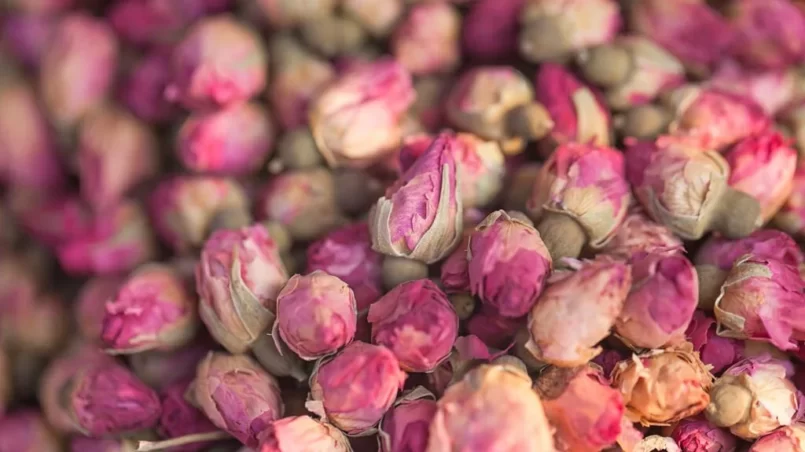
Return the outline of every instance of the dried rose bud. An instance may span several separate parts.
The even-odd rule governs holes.
[[[310,381],[311,390],[306,408],[350,435],[357,435],[372,431],[383,415],[392,405],[406,378],[406,374],[400,369],[398,361],[392,351],[384,347],[360,342],[353,342],[333,358],[321,362],[314,371]]]
[[[732,60],[726,60],[720,64],[712,77],[707,81],[707,85],[717,90],[730,93],[750,99],[761,107],[768,115],[774,115],[785,107],[794,97],[796,93],[797,76],[793,70],[773,70],[759,71],[747,70]]]
[[[165,89],[170,81],[171,49],[157,48],[144,54],[122,77],[118,93],[118,97],[123,105],[140,118],[150,123],[165,123],[174,118],[178,113],[176,108],[164,95]]]
[[[702,311],[697,310],[686,332],[686,338],[692,343],[694,350],[698,352],[703,363],[709,366],[712,374],[716,375],[743,358],[744,352],[744,345],[736,339],[725,338],[717,335],[715,318],[709,317]]]
[[[714,310],[718,325],[718,334],[722,336],[741,339],[757,339],[769,341],[782,350],[796,349],[796,340],[805,340],[805,325],[800,321],[802,310],[805,306],[805,284],[799,274],[797,267],[772,259],[747,255],[737,261],[728,275],[715,302]]]
[[[110,275],[124,273],[154,258],[156,251],[156,241],[144,209],[135,201],[124,201],[104,211],[95,212],[88,230],[66,241],[57,248],[57,256],[62,268],[71,275]]]
[[[118,44],[112,29],[103,21],[81,12],[76,12],[65,16],[60,20],[49,45],[42,58],[39,80],[39,85],[43,103],[49,115],[57,127],[73,127],[88,113],[102,103],[109,93],[117,70],[118,56]]]
[[[205,239],[218,222],[225,222],[228,216],[246,220],[239,227],[248,223],[248,200],[242,187],[234,180],[210,176],[192,176],[182,175],[168,178],[159,183],[152,192],[149,201],[149,211],[154,227],[162,240],[178,252],[185,252],[202,245]]]
[[[573,261],[573,269],[557,271],[548,279],[548,284],[529,314],[528,325],[531,335],[526,347],[538,360],[561,367],[573,367],[587,363],[602,351],[598,343],[606,337],[622,309],[632,282],[631,271],[627,264],[602,256],[590,261]]]
[[[471,371],[458,382],[448,388],[444,395],[437,403],[437,411],[431,423],[427,452],[438,452],[458,450],[470,452],[493,450],[547,451],[554,450],[552,432],[539,397],[531,388],[531,379],[519,369],[505,365],[483,365]],[[529,419],[524,425],[522,419]]]
[[[292,351],[283,341],[274,339],[266,333],[260,336],[252,345],[252,352],[255,358],[262,367],[272,375],[279,378],[284,377],[290,377],[301,383],[306,382],[309,378],[309,371],[304,361]],[[285,414],[295,414],[291,412]]]
[[[121,277],[111,277],[96,277],[86,282],[77,296],[73,306],[75,321],[82,338],[88,341],[96,343],[100,343],[104,317],[106,313],[106,302],[113,301],[124,281]]]
[[[641,440],[630,449],[632,452],[683,452],[672,438],[655,435],[650,435]]]
[[[179,40],[184,29],[202,16],[225,12],[235,3],[231,0],[187,0],[179,2],[166,2],[159,0],[119,0],[108,11],[107,16],[110,23],[121,38],[134,45],[141,46],[168,44]]]
[[[368,226],[365,222],[359,222],[336,229],[312,244],[307,248],[306,273],[311,273],[318,269],[337,277],[349,285],[355,296],[358,312],[363,312],[382,295],[381,265],[383,257],[371,249],[371,238]]]
[[[784,203],[780,210],[774,218],[772,222],[774,226],[797,238],[805,237],[805,165],[798,165],[793,178],[793,188],[790,196]]]
[[[705,366],[700,360],[697,353],[692,352],[689,344],[676,349],[656,350],[633,356],[631,360],[621,362],[614,370],[612,376],[613,386],[623,394],[627,409],[627,415],[632,422],[640,422],[644,426],[670,424],[699,413],[705,409],[710,401],[708,393],[712,385],[712,377]]]
[[[258,446],[260,434],[267,430],[274,421],[282,417],[284,408],[280,395],[280,389],[276,379],[265,371],[252,359],[243,355],[232,355],[216,352],[210,352],[207,357],[199,364],[196,379],[193,385],[195,399],[204,413],[214,425],[230,434],[247,446],[254,448]]]
[[[471,4],[462,24],[462,51],[474,60],[485,62],[496,61],[514,56],[518,48],[518,30],[520,11],[524,4],[525,0],[479,0]]]
[[[507,349],[514,341],[515,336],[520,329],[526,327],[526,317],[515,318],[502,316],[497,310],[490,306],[482,304],[480,311],[474,314],[466,323],[466,328],[468,333],[477,337],[490,347],[501,349]]]
[[[463,227],[463,207],[456,161],[452,147],[457,146],[452,132],[443,132],[431,144],[429,148],[386,192],[369,213],[369,221],[374,249],[386,255],[413,259],[429,264],[436,262],[447,256],[460,241]]]
[[[719,428],[709,422],[706,419],[699,417],[684,419],[675,426],[670,436],[677,442],[683,452],[734,452],[737,446],[737,439],[725,430]]]
[[[364,167],[376,162],[399,146],[402,135],[402,121],[404,114],[412,104],[415,96],[410,75],[402,65],[391,59],[382,59],[372,63],[364,64],[347,71],[325,88],[309,105],[309,119],[311,130],[320,152],[330,165],[339,166]]]
[[[760,203],[749,195],[731,188],[727,184],[729,173],[728,163],[718,153],[691,145],[673,137],[662,137],[655,143],[641,143],[631,146],[626,152],[627,177],[634,189],[635,195],[651,218],[666,226],[682,239],[697,240],[710,230],[717,230],[730,239],[744,237],[752,233],[761,225]]]
[[[805,14],[791,2],[780,0],[742,0],[731,4],[727,7],[727,14],[738,35],[733,47],[733,53],[743,63],[754,68],[767,69],[778,69],[805,62],[805,46],[801,43],[805,35]]]
[[[268,66],[268,55],[257,33],[229,15],[220,15],[202,19],[194,25],[173,52],[172,79],[165,92],[168,98],[179,102],[188,109],[218,108],[243,102],[263,91],[266,85]]]
[[[533,217],[538,219],[537,227],[554,262],[563,257],[578,257],[585,243],[596,250],[608,242],[627,215],[631,197],[629,185],[626,180],[623,154],[612,148],[574,143],[569,143],[559,146],[543,166],[535,184],[533,193],[527,205]]]
[[[0,420],[0,450],[7,452],[59,452],[63,451],[60,439],[37,410],[31,409],[26,409],[19,411],[8,413]]]
[[[446,296],[430,279],[421,279],[400,284],[369,307],[368,320],[372,327],[371,332],[373,343],[386,347],[394,353],[403,369],[410,372],[430,372],[440,363],[448,357],[458,334],[458,317]]]
[[[467,253],[469,245],[469,239],[472,229],[465,229],[462,240],[456,248],[442,263],[440,271],[440,281],[444,290],[448,294],[456,294],[469,293],[471,290],[468,268],[468,264]]]
[[[610,241],[601,249],[603,253],[619,258],[628,259],[632,256],[640,253],[661,254],[674,254],[683,250],[683,242],[671,232],[669,228],[650,219],[639,209],[632,209],[627,215],[623,222],[616,230]]]
[[[256,3],[272,28],[290,28],[300,25],[313,19],[331,15],[337,3],[337,0],[308,0],[301,2],[297,0],[258,0]]]
[[[275,421],[263,437],[259,447],[256,452],[311,452],[320,451],[343,452],[352,452],[348,439],[341,431],[329,424],[315,420],[308,415],[288,417]]]
[[[3,22],[3,29],[0,33],[0,38],[9,54],[26,67],[36,71],[53,35],[58,21],[58,16],[39,14],[23,14],[8,14]]]
[[[769,433],[782,426],[791,424],[799,409],[801,394],[787,377],[793,374],[793,368],[787,363],[773,359],[768,355],[741,361],[729,368],[715,383],[710,393],[711,400],[706,411],[707,419],[717,426],[729,428],[731,433],[743,439],[751,440]]]
[[[435,397],[423,387],[419,386],[404,395],[396,401],[394,405],[383,417],[379,425],[378,439],[380,452],[402,452],[414,450],[425,451],[428,443],[430,424],[437,410]]]
[[[54,247],[87,233],[91,229],[92,214],[87,206],[80,199],[77,194],[69,193],[46,193],[38,191],[22,190],[15,190],[7,195],[10,206],[8,214],[13,215],[13,219],[18,221],[23,231],[49,247]]]
[[[757,440],[750,448],[747,452],[796,452],[805,449],[805,425],[798,423],[788,426],[784,426],[769,434]]]
[[[530,62],[541,62],[560,59],[582,49],[607,42],[613,39],[621,26],[620,9],[617,1],[609,0],[569,0],[558,2],[551,0],[527,1],[520,14],[521,28],[519,46],[521,55]]]
[[[460,37],[461,17],[455,7],[445,3],[415,5],[408,10],[407,15],[396,28],[391,40],[391,52],[400,63],[414,75],[423,75],[428,74],[450,72],[459,64],[460,56]]]
[[[228,350],[234,353],[244,353],[273,322],[276,297],[289,278],[281,259],[276,245],[263,226],[256,225],[236,230],[218,230],[207,240],[201,253],[201,259],[196,270],[196,288],[200,298],[199,314],[211,335]]]
[[[183,381],[167,387],[162,393],[162,412],[158,427],[160,434],[163,438],[176,438],[188,435],[218,431],[214,424],[197,408],[189,403],[186,396],[191,381]],[[196,452],[210,446],[212,442],[198,442],[171,449],[176,452]]]
[[[158,350],[153,350],[131,355],[127,357],[129,365],[138,378],[151,387],[160,390],[181,381],[192,379],[195,375],[197,365],[215,345],[208,337],[204,336],[178,349],[166,351]]]

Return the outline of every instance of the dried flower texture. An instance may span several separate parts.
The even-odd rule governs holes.
[[[800,423],[789,426],[785,426],[759,439],[750,447],[749,452],[796,452],[805,449],[805,425]]]
[[[692,417],[680,421],[673,429],[671,436],[677,443],[684,452],[735,452],[737,445],[737,439],[727,431],[717,427],[701,417]]]
[[[439,2],[411,6],[406,16],[396,28],[391,40],[391,52],[400,63],[414,75],[450,72],[458,65],[461,54],[460,41],[461,17],[455,7],[447,3]]]
[[[805,36],[805,13],[790,2],[781,0],[741,0],[731,4],[727,13],[738,34],[733,50],[737,58],[743,63],[752,67],[764,69],[778,69],[805,62],[805,46],[802,41]]]
[[[437,411],[436,401],[432,394],[420,386],[404,394],[384,416],[379,426],[378,440],[380,452],[403,452],[411,450],[425,450],[428,444],[430,424]]]
[[[342,452],[351,452],[352,449],[346,436],[336,428],[329,424],[315,420],[308,415],[302,416],[292,416],[277,420],[265,434],[256,452],[317,452],[321,451]]]
[[[163,95],[170,81],[172,48],[156,48],[147,52],[138,60],[134,64],[126,74],[122,75],[118,91],[118,100],[139,118],[150,123],[164,123],[169,121],[178,114],[178,109]]]
[[[463,53],[468,55],[474,60],[485,62],[496,61],[510,57],[516,54],[518,46],[518,30],[520,10],[525,3],[525,0],[479,0],[472,3],[469,10],[463,20],[461,36]]]
[[[728,272],[737,260],[746,254],[750,254],[757,258],[764,258],[776,260],[788,265],[796,266],[805,261],[805,257],[797,244],[790,236],[783,232],[771,229],[764,229],[755,232],[745,238],[733,240],[721,237],[713,236],[703,243],[697,252],[694,261],[697,266],[704,265],[711,265]]]
[[[468,270],[468,262],[467,253],[469,246],[469,237],[474,229],[465,229],[461,242],[451,254],[442,262],[440,270],[440,281],[445,292],[451,294],[469,293],[471,289]]]
[[[651,220],[639,209],[632,209],[627,215],[610,240],[600,251],[606,254],[620,258],[627,259],[636,254],[642,253],[657,254],[672,254],[680,252],[684,249],[682,241],[667,227]]]
[[[719,91],[727,92],[750,99],[764,110],[766,114],[773,115],[779,112],[793,100],[796,94],[797,75],[795,71],[785,69],[771,70],[753,70],[744,68],[737,62],[733,60],[726,60],[721,62],[712,77],[707,81],[705,86],[711,87]]]
[[[686,338],[692,343],[694,350],[698,352],[703,363],[709,366],[712,374],[717,375],[744,357],[744,344],[736,339],[721,337],[716,334],[716,320],[701,311],[696,311],[686,333]]]
[[[798,165],[793,178],[793,187],[790,195],[773,219],[773,224],[785,232],[797,238],[802,238],[805,234],[805,165]]]

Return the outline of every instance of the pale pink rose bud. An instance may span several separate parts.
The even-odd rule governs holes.
[[[216,426],[196,407],[190,404],[186,397],[191,382],[189,380],[174,384],[166,388],[161,394],[162,406],[162,413],[157,427],[161,437],[168,439],[190,435],[217,431]],[[198,442],[169,449],[176,452],[196,452],[211,446],[212,442]]]
[[[344,12],[348,16],[356,21],[371,34],[381,38],[389,35],[405,10],[404,0],[341,0],[340,7]]]
[[[789,363],[771,358],[769,354],[740,361],[728,369],[716,381],[710,392],[711,401],[707,407],[706,414],[709,421],[720,427],[729,428],[731,433],[743,439],[752,440],[767,434],[780,427],[791,424],[798,415],[802,395],[788,378],[793,374],[793,368]]]
[[[629,147],[626,152],[627,177],[633,188],[636,196],[651,218],[667,227],[682,239],[697,240],[710,230],[716,230],[730,238],[739,238],[751,234],[762,224],[759,202],[749,195],[728,187],[729,165],[718,153],[695,146],[672,137],[661,137],[654,143],[641,143]]]
[[[369,221],[374,249],[386,255],[409,258],[429,264],[437,262],[447,256],[459,244],[463,228],[463,208],[456,160],[452,148],[456,145],[453,132],[443,132],[431,144],[429,148],[386,192],[385,196],[381,197],[369,213]]]
[[[723,17],[705,3],[697,0],[684,0],[673,2],[662,0],[648,0],[633,3],[630,8],[630,26],[638,33],[646,36],[676,56],[687,66],[697,71],[705,70],[721,60],[728,52],[736,37],[735,31]]]
[[[79,436],[75,436],[70,441],[70,452],[136,452],[137,446],[137,441],[130,439],[112,439],[94,438]]]
[[[332,172],[328,168],[317,167],[313,168],[288,171],[271,177],[258,193],[255,210],[258,219],[276,221],[286,228],[294,240],[305,241],[315,240],[345,223],[346,219],[340,210],[336,198],[337,185]]]
[[[177,116],[179,109],[163,96],[170,79],[170,69],[172,53],[170,48],[156,48],[147,52],[122,76],[118,92],[118,98],[129,110],[140,118],[150,123],[165,123]]]
[[[151,387],[160,390],[181,381],[192,379],[195,375],[197,365],[216,344],[206,335],[202,335],[189,344],[174,350],[152,350],[127,356],[127,360],[133,372],[145,383]]]
[[[680,252],[684,249],[682,241],[667,227],[651,220],[639,209],[632,209],[610,240],[601,250],[605,254],[624,259],[629,259],[634,255],[642,253],[659,254],[672,254]]]
[[[399,362],[392,351],[384,347],[360,342],[353,342],[334,357],[320,363],[314,371],[310,381],[311,392],[305,407],[311,412],[321,417],[349,435],[359,435],[372,432],[385,413],[392,405],[407,376],[400,368]]]
[[[466,323],[467,332],[472,335],[476,336],[489,346],[500,349],[506,349],[514,342],[514,338],[518,330],[526,326],[526,317],[515,318],[502,316],[495,308],[488,305],[482,305],[480,311],[474,314]]]
[[[533,0],[525,3],[520,15],[521,28],[519,44],[521,56],[532,62],[541,62],[560,59],[585,48],[605,43],[613,39],[621,26],[620,8],[617,1],[609,0]]]
[[[733,60],[725,60],[718,67],[712,77],[707,81],[707,85],[717,90],[727,92],[750,99],[761,107],[766,114],[773,115],[780,111],[793,100],[796,92],[797,77],[795,71],[783,69],[758,71],[748,70]]]
[[[430,425],[437,409],[435,397],[423,387],[419,386],[403,395],[384,416],[379,425],[378,441],[380,452],[425,451],[428,443]]]
[[[84,284],[77,296],[73,307],[75,320],[82,338],[92,343],[100,343],[103,326],[103,320],[106,314],[106,304],[114,299],[124,281],[121,277],[112,276],[110,277],[98,277],[91,279]]]
[[[472,229],[464,231],[463,237],[459,245],[444,261],[441,266],[440,272],[440,281],[445,292],[451,294],[469,293],[471,289],[468,268],[468,264],[467,253],[469,245],[469,239]]]
[[[341,431],[329,424],[315,420],[308,415],[292,416],[275,421],[262,439],[260,445],[255,452],[315,452],[320,451],[343,452],[352,452],[348,439]]]
[[[796,238],[805,237],[805,165],[798,165],[794,175],[792,192],[772,221],[773,225]]]
[[[764,221],[771,219],[788,198],[793,189],[793,181],[797,159],[797,152],[790,146],[790,142],[777,132],[770,131],[766,133],[755,135],[745,138],[734,145],[725,155],[726,159],[730,166],[729,185],[733,188],[751,195],[758,200],[761,206],[761,215]]]
[[[64,168],[60,160],[53,135],[33,87],[23,81],[3,82],[0,88],[0,150],[0,180],[12,186],[47,191],[60,188],[65,182]]]
[[[7,452],[59,452],[63,451],[61,442],[58,436],[47,423],[39,411],[32,409],[26,409],[9,413],[0,419],[0,451]]]
[[[552,431],[539,397],[531,387],[531,379],[520,369],[506,365],[482,365],[471,371],[458,382],[449,387],[442,398],[437,403],[437,411],[431,423],[427,452],[446,452],[458,450],[469,452],[477,452],[493,450],[514,450],[526,452],[554,451]],[[523,424],[522,419],[529,419]]]
[[[173,52],[172,75],[171,82],[166,89],[165,93],[168,98],[179,102],[188,109],[213,109],[243,102],[263,91],[266,85],[268,66],[268,55],[258,34],[247,26],[228,15],[219,15],[199,20],[189,31]]]
[[[95,111],[87,115],[79,127],[77,161],[82,196],[94,209],[101,209],[115,205],[131,190],[157,174],[160,166],[160,153],[156,135],[149,125],[119,107],[101,107]]]
[[[256,3],[272,28],[292,28],[314,19],[329,16],[332,14],[338,2],[335,0],[307,0],[301,2],[297,0],[258,0]]]
[[[739,340],[718,336],[716,330],[716,320],[697,309],[686,333],[687,340],[692,343],[694,350],[698,352],[703,363],[709,366],[712,374],[716,375],[743,358],[744,352],[744,346]]]
[[[761,229],[744,238],[732,240],[721,237],[713,236],[703,243],[697,252],[694,261],[698,266],[703,265],[714,266],[723,271],[729,271],[737,260],[744,255],[751,254],[756,257],[778,260],[787,265],[796,266],[805,261],[805,257],[796,242],[788,235],[783,232],[772,229]]]
[[[462,24],[462,51],[475,61],[488,62],[504,60],[516,55],[518,47],[518,31],[520,11],[524,4],[525,0],[479,0],[471,4]]]
[[[545,106],[551,117],[554,125],[550,133],[550,137],[553,142],[560,144],[571,142],[603,146],[608,146],[611,141],[610,133],[611,121],[609,110],[599,92],[583,83],[571,72],[563,66],[555,63],[548,63],[541,65],[536,75],[536,99]]]
[[[23,14],[8,14],[3,22],[3,29],[0,36],[8,53],[25,66],[33,70],[37,69],[54,33],[59,16],[39,14]]]
[[[796,452],[805,450],[805,425],[801,423],[797,423],[792,425],[783,427],[757,440],[750,448],[747,452]]]
[[[772,259],[746,255],[736,261],[723,284],[719,295],[715,302],[714,310],[718,325],[718,335],[740,339],[758,339],[770,342],[782,350],[792,350],[797,348],[796,341],[805,339],[805,324],[801,321],[805,308],[805,284],[799,274],[797,267]]]
[[[370,306],[367,319],[371,325],[372,342],[390,349],[398,359],[403,370],[411,372],[430,372],[440,363],[448,357],[458,334],[458,318],[447,296],[429,278],[404,283],[397,286]]]
[[[410,73],[399,63],[390,59],[382,59],[374,62],[360,65],[347,71],[321,91],[309,106],[309,121],[312,133],[321,154],[330,165],[343,165],[355,167],[365,167],[377,162],[399,146],[402,136],[402,122],[404,115],[413,103],[415,96]]]
[[[529,314],[528,324],[530,339],[525,346],[538,360],[561,367],[573,367],[587,363],[602,351],[598,343],[606,337],[622,309],[632,282],[630,266],[602,255],[593,261],[571,261],[571,269],[557,271],[547,280],[548,284]]]
[[[712,385],[712,378],[707,368],[700,360],[697,353],[693,352],[688,343],[681,347],[650,351],[622,362],[613,371],[612,377],[613,386],[621,392],[624,397],[627,415],[632,422],[639,422],[644,426],[672,424],[682,419],[702,412],[710,402],[708,392]]]
[[[805,46],[803,42],[805,35],[805,13],[791,2],[782,0],[742,0],[730,4],[727,10],[727,14],[738,35],[732,51],[742,63],[756,68],[769,69],[778,69],[802,63],[805,59]]]
[[[357,320],[357,311],[355,297],[348,285],[338,278],[319,270],[303,276],[295,274],[281,290],[276,299],[276,312],[277,316],[272,333],[275,341],[281,340],[302,359],[310,361],[335,353],[342,347],[351,343],[355,335]]]
[[[63,12],[75,6],[80,5],[80,1],[74,0],[8,0],[3,3],[12,9],[29,13],[46,14]]]
[[[563,257],[577,257],[586,243],[594,249],[599,249],[608,242],[627,215],[632,195],[626,178],[623,154],[613,148],[575,143],[567,143],[558,147],[541,169],[527,206],[532,215],[538,219],[537,226],[548,250],[555,261]]]
[[[643,254],[634,256],[629,262],[632,268],[633,285],[614,327],[614,332],[625,344],[635,349],[655,349],[684,342],[686,330],[694,314],[698,301],[699,286],[696,271],[692,263],[684,255]]]
[[[196,272],[196,289],[200,299],[199,314],[212,336],[228,350],[234,353],[242,353],[264,333],[274,320],[275,300],[288,278],[288,274],[280,258],[276,244],[263,226],[256,225],[236,230],[218,230],[205,243]]]
[[[675,426],[670,436],[677,442],[683,452],[735,452],[737,445],[737,439],[727,431],[717,427],[701,417],[684,419]]]
[[[494,309],[502,316],[516,318],[524,316],[532,307],[542,292],[547,278],[552,268],[551,257],[537,230],[530,224],[511,216],[504,211],[500,210],[490,214],[470,235],[466,251],[468,277],[472,294],[478,296],[484,304]]]
[[[88,230],[62,243],[56,250],[61,267],[70,274],[79,275],[108,275],[125,273],[154,258],[156,254],[156,241],[144,209],[135,201],[122,201],[121,203],[102,211],[95,212]]]
[[[412,6],[408,11],[407,15],[396,28],[390,44],[391,52],[400,63],[414,75],[420,75],[450,72],[460,63],[460,40],[461,17],[457,10],[452,6],[446,3],[433,3]]]
[[[173,2],[161,0],[122,0],[117,2],[112,6],[107,14],[108,19],[122,39],[139,46],[158,45],[177,41],[186,27],[203,16],[225,12],[234,4],[234,0],[187,0],[179,2]]]
[[[210,352],[207,357],[199,364],[196,379],[193,384],[195,400],[204,413],[215,426],[225,431],[247,446],[255,448],[259,445],[259,436],[268,429],[275,420],[282,418],[284,409],[277,380],[250,358],[243,355],[229,355],[225,353]]]
[[[152,222],[161,239],[178,252],[185,252],[202,245],[205,239],[217,222],[224,220],[227,215],[248,216],[248,200],[243,188],[235,180],[210,176],[195,176],[181,175],[167,178],[159,183],[150,195],[148,207]]]
[[[103,21],[79,11],[63,17],[57,27],[48,47],[43,56],[39,76],[39,87],[44,105],[51,119],[58,128],[75,126],[84,116],[103,102],[112,87],[118,64],[118,43],[112,29]]]
[[[371,238],[367,222],[358,222],[334,230],[312,244],[307,249],[306,274],[319,270],[323,271],[337,277],[349,285],[354,294],[358,312],[363,312],[382,295],[382,278],[381,274],[382,256],[371,249]]]

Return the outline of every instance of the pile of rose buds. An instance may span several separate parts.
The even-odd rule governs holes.
[[[805,237],[805,0],[0,0],[0,452],[805,452]]]

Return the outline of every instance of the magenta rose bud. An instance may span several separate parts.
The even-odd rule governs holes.
[[[554,125],[550,135],[551,140],[558,144],[573,142],[603,146],[608,146],[610,142],[611,119],[609,110],[599,92],[583,83],[571,72],[563,66],[555,63],[542,64],[536,76],[536,99],[545,106],[551,117]]]
[[[759,439],[749,448],[748,452],[796,452],[805,448],[805,427],[800,422],[792,425],[784,426],[773,432]]]
[[[52,38],[58,20],[58,16],[39,14],[26,14],[8,14],[3,22],[3,29],[0,33],[0,38],[4,43],[7,50],[11,56],[28,68],[35,70],[39,68],[40,62]]]
[[[283,286],[288,280],[288,274],[280,258],[276,243],[262,226],[256,225],[235,230],[219,230],[212,234],[205,244],[196,271],[196,289],[200,299],[199,314],[212,336],[228,350],[234,353],[244,353],[266,330],[274,320],[275,301]]]
[[[771,229],[764,229],[755,232],[745,238],[734,240],[714,236],[708,239],[698,250],[694,261],[697,265],[707,265],[714,266],[721,270],[729,271],[737,260],[744,255],[751,254],[756,257],[778,260],[787,265],[796,266],[805,262],[805,257],[796,242],[789,236],[783,232]]]
[[[750,99],[757,104],[769,115],[774,115],[784,109],[791,101],[795,99],[797,78],[797,72],[785,69],[757,71],[746,69],[733,60],[726,60],[719,65],[717,70],[708,81],[707,85],[717,90],[727,92]]]
[[[716,320],[697,309],[686,331],[686,339],[693,344],[694,351],[698,352],[703,363],[711,366],[710,373],[716,375],[743,358],[744,345],[738,340],[717,336],[716,325]]]
[[[518,36],[519,14],[525,0],[479,0],[471,4],[462,24],[462,51],[472,59],[477,61],[488,62],[504,60],[516,54],[518,43]]]
[[[306,263],[307,267],[306,273],[310,273],[320,270],[337,277],[349,285],[355,296],[358,312],[363,312],[382,295],[382,277],[381,273],[382,255],[372,250],[371,245],[371,237],[368,226],[365,222],[358,222],[332,231],[308,247]]]
[[[8,413],[0,419],[0,450],[7,452],[62,452],[62,447],[60,438],[46,422],[41,413],[33,409],[25,409],[19,411]]]
[[[738,59],[747,66],[763,69],[778,69],[802,63],[805,59],[805,46],[802,41],[805,37],[805,13],[792,2],[781,0],[740,0],[729,5],[727,14],[738,35],[733,50]]]
[[[639,253],[662,254],[671,254],[681,252],[684,248],[682,242],[668,227],[650,220],[639,208],[631,210],[610,240],[602,249],[603,253],[619,258],[628,259],[632,256]]]
[[[408,11],[407,15],[397,27],[391,39],[391,52],[397,60],[414,75],[423,75],[437,73],[450,73],[460,62],[461,50],[460,46],[461,16],[454,6],[444,3],[437,2],[412,6]]]
[[[114,299],[124,281],[121,277],[96,277],[86,282],[77,296],[73,307],[75,320],[82,338],[90,342],[97,343],[101,342],[101,335],[103,327],[103,321],[106,314],[106,304]]]
[[[294,275],[286,284],[277,296],[276,305],[277,316],[272,333],[276,342],[280,337],[286,345],[302,359],[310,361],[332,354],[352,342],[355,335],[357,320],[357,311],[355,297],[348,285],[338,278],[320,270],[307,275]]]
[[[696,270],[689,260],[681,254],[668,255],[658,254],[643,254],[632,257],[629,262],[632,268],[633,285],[614,327],[614,333],[631,348],[638,349],[646,348],[654,349],[681,343],[685,338],[685,332],[692,318],[697,305],[699,288]]]
[[[39,86],[44,106],[52,120],[58,128],[75,126],[87,113],[99,106],[104,101],[112,87],[118,64],[118,43],[113,31],[104,21],[80,12],[76,12],[64,16],[58,25],[47,49],[42,58],[39,76]]]
[[[171,82],[166,89],[165,93],[168,98],[179,102],[188,109],[214,109],[244,102],[263,91],[266,85],[268,65],[268,55],[258,34],[247,26],[227,14],[202,19],[195,24],[174,50]]]
[[[712,424],[702,417],[684,419],[675,426],[671,434],[671,436],[680,447],[682,452],[723,452],[735,451],[737,444],[737,439],[726,430],[719,428]]]
[[[250,358],[243,355],[229,355],[225,353],[212,352],[199,364],[194,385],[194,398],[204,413],[215,426],[225,431],[247,446],[257,448],[261,434],[271,427],[272,423],[283,416],[284,406],[280,396],[280,390],[277,380]]]
[[[94,112],[87,115],[80,125],[79,131],[77,161],[82,196],[94,209],[101,209],[113,206],[121,201],[128,192],[158,173],[161,157],[156,135],[149,125],[122,109],[115,107],[101,107]]]
[[[428,441],[430,424],[437,411],[435,397],[422,387],[418,387],[403,395],[385,415],[380,422],[378,435],[381,452],[425,451]]]
[[[184,166],[193,172],[234,176],[241,176],[256,172],[263,166],[273,150],[275,127],[267,111],[255,103],[243,103],[212,112],[191,114],[179,129],[176,146],[178,157]]]
[[[161,436],[167,439],[202,433],[207,433],[217,431],[216,426],[196,407],[190,404],[186,397],[190,384],[189,380],[171,385],[162,392],[162,412],[158,427]],[[196,452],[210,446],[212,442],[198,442],[174,448],[175,452]]]
[[[367,319],[371,325],[372,343],[386,347],[395,354],[403,370],[410,372],[429,372],[449,356],[458,334],[458,317],[446,295],[429,278],[404,283],[397,286],[370,306]]]
[[[469,245],[469,238],[472,230],[467,230],[464,235],[459,245],[444,261],[441,266],[440,281],[446,293],[451,294],[467,293],[471,292],[471,288],[468,270],[468,265],[467,252]]]
[[[170,80],[170,73],[172,49],[168,48],[156,48],[147,52],[122,76],[118,92],[118,97],[123,105],[127,107],[130,111],[143,120],[152,123],[165,123],[177,116],[178,110],[170,101],[165,98],[164,92]]]
[[[439,261],[448,255],[461,239],[463,226],[463,207],[456,161],[453,155],[454,135],[450,132],[444,132],[433,141],[428,149],[386,192],[369,213],[369,222],[372,234],[373,249],[389,256],[403,257],[420,261],[429,264]]]
[[[496,211],[489,215],[470,235],[466,253],[469,282],[472,294],[478,296],[482,302],[506,317],[517,318],[526,315],[541,293],[552,267],[551,257],[537,230],[531,225],[517,218],[510,217],[505,211]]]
[[[311,103],[308,110],[311,131],[321,154],[330,165],[343,165],[357,167],[368,166],[380,160],[399,146],[402,136],[402,121],[406,112],[413,103],[415,96],[410,73],[399,63],[390,59],[382,59],[372,63],[360,65],[346,72],[325,88]]]
[[[324,361],[318,365],[311,377],[310,383],[311,391],[305,408],[320,416],[349,435],[356,435],[371,432],[385,413],[392,405],[403,386],[406,376],[393,352],[385,347],[359,342],[353,342],[333,358]]]
[[[305,451],[310,452],[319,451],[342,452],[353,452],[347,437],[341,431],[329,424],[315,420],[308,415],[301,416],[291,416],[275,421],[263,437],[259,448],[254,452],[286,452]]]

